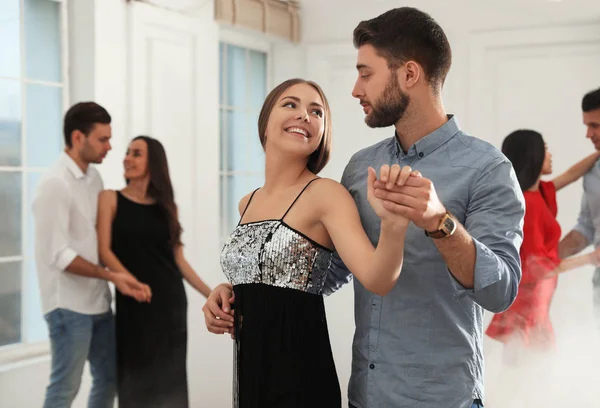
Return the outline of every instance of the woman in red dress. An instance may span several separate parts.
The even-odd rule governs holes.
[[[558,255],[558,246],[561,235],[561,229],[556,219],[557,211],[556,192],[575,181],[588,171],[600,157],[599,153],[594,153],[576,164],[564,173],[550,181],[540,181],[541,176],[552,174],[552,157],[540,133],[530,130],[518,130],[507,136],[502,145],[502,151],[512,163],[525,198],[526,209],[523,230],[523,241],[520,252],[522,268],[522,277],[516,299],[507,311],[495,315],[486,332],[487,335],[506,344],[515,341],[523,347],[544,350],[554,347],[554,334],[549,315],[550,304],[556,288],[559,273],[588,264],[597,264],[600,252],[596,251],[588,254],[561,260]]]

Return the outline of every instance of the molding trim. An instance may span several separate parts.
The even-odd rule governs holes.
[[[134,0],[156,6],[162,8],[168,9],[181,12],[186,12],[200,8],[202,8],[208,3],[212,2],[214,0]]]
[[[299,7],[297,2],[283,2],[280,0],[215,0],[215,20],[220,23],[236,27],[249,29],[278,37],[284,38],[294,43],[300,43],[300,24]]]

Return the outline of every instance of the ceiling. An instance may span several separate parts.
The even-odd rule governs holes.
[[[301,0],[302,14],[303,40],[314,43],[336,40],[347,40],[353,28],[359,21],[374,17],[394,7],[407,6],[417,7],[429,13],[445,28],[451,31],[461,27],[468,31],[565,24],[576,22],[598,23],[600,28],[600,0],[426,0],[420,0],[411,2],[398,0]]]

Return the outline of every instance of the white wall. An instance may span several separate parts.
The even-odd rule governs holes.
[[[425,1],[422,7],[441,23],[448,36],[453,50],[453,64],[443,92],[447,112],[455,114],[464,130],[499,147],[503,139],[511,130],[526,127],[541,131],[554,155],[555,174],[562,171],[594,150],[586,138],[580,111],[581,99],[585,92],[600,86],[600,24],[572,23],[583,16],[597,21],[600,11],[598,4],[579,2],[579,9],[571,12],[561,5],[553,9],[538,3],[534,8],[537,14],[525,16],[523,11],[532,9],[531,3],[511,4],[505,9],[456,9],[456,4],[468,2],[456,0],[444,3]],[[552,356],[554,368],[547,371],[544,380],[533,378],[532,384],[526,383],[518,400],[511,400],[500,367],[501,347],[490,339],[485,339],[487,390],[486,407],[525,406],[528,402],[536,406],[559,407],[580,403],[596,406],[598,402],[588,386],[597,376],[586,363],[595,351],[591,345],[598,334],[592,329],[591,304],[591,266],[561,277],[551,312],[557,335],[559,353]],[[356,77],[356,52],[351,43],[352,31],[360,20],[369,19],[401,3],[391,1],[358,5],[340,12],[339,1],[334,6],[317,8],[305,7],[303,18],[307,42],[307,76],[321,85],[329,99],[333,117],[333,158],[322,174],[338,180],[351,155],[361,148],[393,135],[393,129],[369,129],[363,122],[363,114],[358,103],[350,94]],[[342,387],[345,393],[350,371],[353,299],[352,289],[348,287],[326,300],[332,343]],[[582,188],[580,181],[559,193],[559,220],[565,234],[573,227],[577,216]],[[575,380],[565,380],[564,372],[575,375]],[[487,313],[486,325],[493,315]]]

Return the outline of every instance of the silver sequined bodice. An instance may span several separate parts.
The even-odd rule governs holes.
[[[221,256],[221,265],[225,274],[232,285],[259,283],[273,286],[289,288],[320,295],[323,287],[332,256],[332,251],[318,244],[292,228],[282,220],[265,220],[238,225],[225,243]]]

